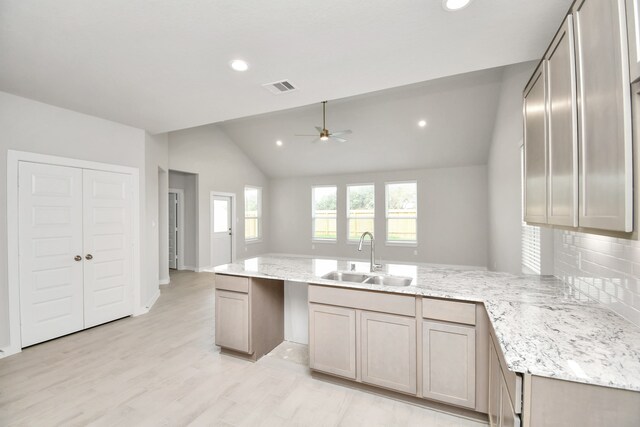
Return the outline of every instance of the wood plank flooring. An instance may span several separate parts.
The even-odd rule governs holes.
[[[19,354],[0,360],[0,426],[289,426],[474,426],[485,424],[312,378],[306,365],[306,346],[285,343],[256,363],[221,355],[214,343],[214,276],[210,273],[175,272],[171,278],[171,285],[163,287],[160,299],[148,314],[134,318],[127,318],[28,348]]]

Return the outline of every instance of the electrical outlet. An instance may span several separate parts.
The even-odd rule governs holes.
[[[414,250],[414,255],[418,255],[418,250]]]
[[[248,248],[246,247],[244,249],[246,253],[248,250]]]
[[[315,250],[315,246],[313,243],[311,246],[312,251],[313,250]]]
[[[577,261],[577,266],[579,270],[582,270],[582,253],[580,252],[578,252]]]

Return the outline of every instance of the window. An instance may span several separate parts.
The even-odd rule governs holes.
[[[386,210],[387,234],[386,239],[388,243],[417,243],[417,182],[404,182],[400,183],[386,183]]]
[[[245,189],[245,240],[249,241],[252,240],[258,240],[262,237],[261,222],[261,188],[247,186]]]
[[[375,189],[373,184],[368,185],[351,185],[347,186],[347,236],[349,241],[357,241],[366,230],[374,234],[375,204]]]
[[[313,240],[335,241],[337,237],[337,186],[319,186],[317,187],[312,187],[312,236]]]

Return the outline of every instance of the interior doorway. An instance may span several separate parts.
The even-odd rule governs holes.
[[[233,262],[234,257],[234,246],[233,241],[235,233],[235,194],[229,193],[211,192],[211,263],[212,267]]]
[[[169,269],[184,270],[184,190],[180,189],[169,189],[168,198],[168,257]]]

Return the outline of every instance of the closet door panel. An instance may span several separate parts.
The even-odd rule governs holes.
[[[20,300],[22,347],[28,346],[83,329],[83,258],[76,259],[82,252],[82,169],[25,162],[19,162],[19,250]]]
[[[132,258],[132,184],[130,175],[92,170],[83,170],[84,192],[83,202],[84,230],[84,285],[85,327],[89,327],[130,315],[133,311],[132,296],[133,281]]]

